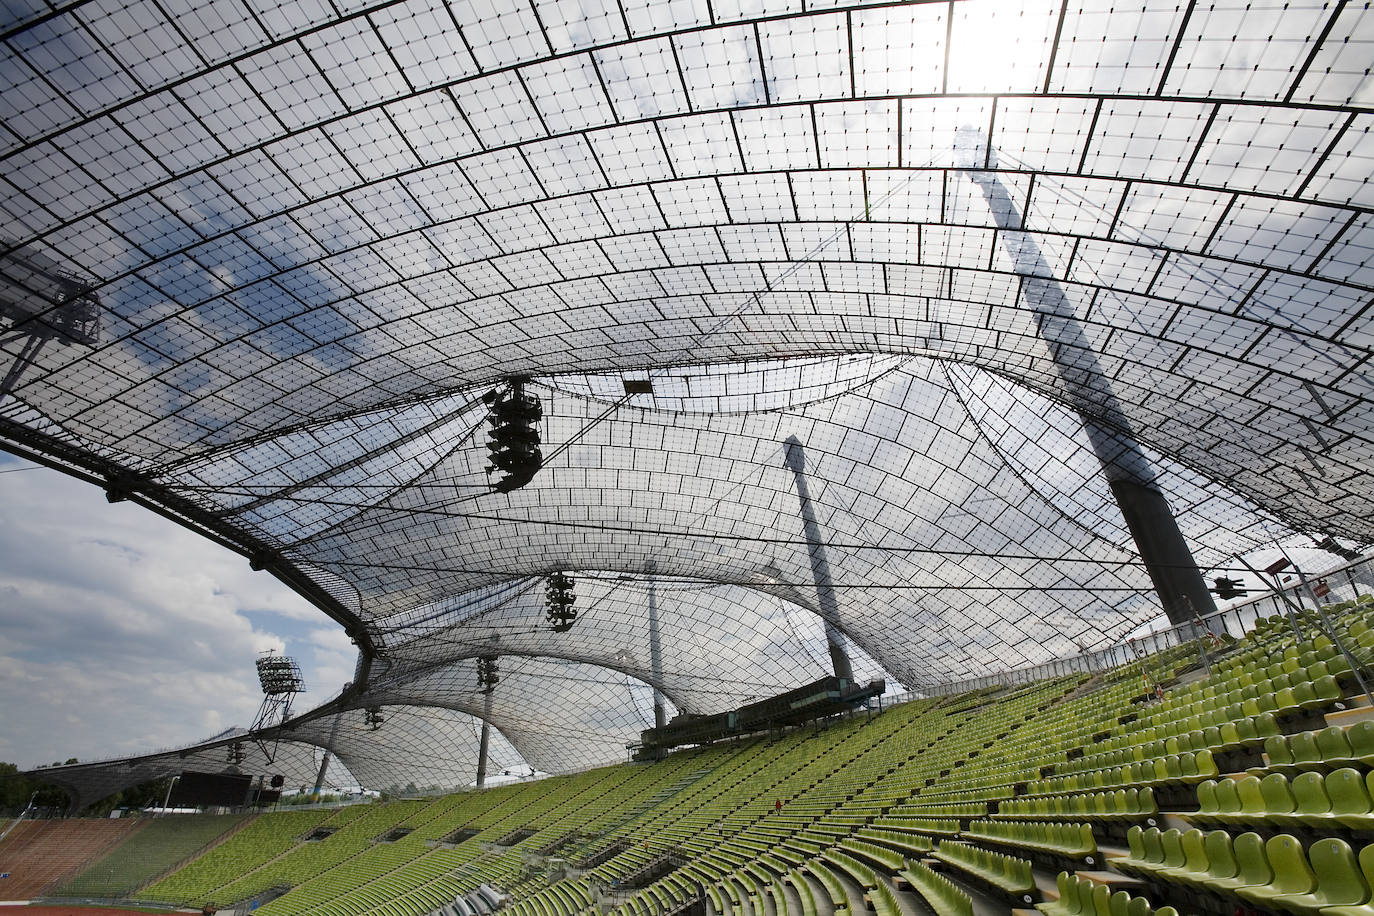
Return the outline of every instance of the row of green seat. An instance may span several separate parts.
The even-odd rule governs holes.
[[[940,842],[933,856],[1006,894],[1018,898],[1027,903],[1032,902],[1036,892],[1032,864],[1026,860],[986,850],[961,842],[945,840]]]
[[[1206,781],[1198,785],[1199,810],[1186,815],[1191,822],[1204,823],[1274,824],[1282,826],[1300,825],[1315,829],[1346,828],[1364,830],[1374,829],[1374,770],[1363,776],[1354,768],[1342,768],[1329,773],[1305,772],[1290,781],[1283,773],[1271,773],[1262,779],[1252,774],[1237,780]]]
[[[1148,900],[1141,897],[1134,897],[1124,890],[1113,893],[1108,885],[1062,871],[1057,877],[1058,899],[1037,904],[1037,908],[1047,916],[1177,916],[1177,911],[1172,907],[1152,908]]]
[[[1340,699],[1340,691],[1336,675],[1345,676],[1349,669],[1343,657],[1329,661],[1315,660],[1305,668],[1296,661],[1279,663],[1272,674],[1255,676],[1248,672],[1241,673],[1224,689],[1206,690],[1182,694],[1171,703],[1159,705],[1141,715],[1141,728],[1174,723],[1218,709],[1238,708],[1244,715],[1255,715],[1261,712],[1280,713],[1319,708]]]
[[[818,879],[826,891],[834,911],[835,916],[847,916],[850,911],[849,899],[843,885],[838,876],[819,860],[811,860],[804,866],[806,871]]]
[[[880,880],[875,887],[868,890],[867,898],[876,916],[902,916],[902,909],[892,888],[885,880]]]
[[[933,850],[933,841],[929,838],[919,834],[896,830],[873,827],[861,829],[854,835],[858,838],[873,841],[895,848],[905,855],[923,855]]]
[[[789,916],[819,916],[814,895],[809,884],[798,870],[793,869],[787,873],[785,881],[792,886],[801,906],[801,912],[797,914],[789,913]],[[774,883],[775,891],[775,900],[781,901],[786,899],[786,895],[782,890],[782,879]]]
[[[1112,820],[1137,821],[1157,816],[1159,812],[1153,789],[1148,786],[1142,788],[1134,787],[1112,791],[1071,795],[1023,797],[1002,802],[993,817],[997,819],[1085,820]]]
[[[1186,735],[1189,748],[1217,750],[1258,746],[1269,737],[1281,734],[1273,712],[1262,712],[1255,715],[1245,715],[1237,703],[1233,707],[1220,707],[1185,718],[1175,726],[1138,727],[1133,723],[1121,735],[1098,743],[1102,750],[1058,766],[1056,771],[1062,775],[1042,780],[1052,787],[1057,779],[1071,778],[1072,774],[1123,766],[1133,762],[1159,756],[1147,753],[1153,743],[1158,741],[1168,754],[1167,741],[1173,736],[1177,747],[1183,748],[1177,736]]]
[[[1264,750],[1267,760],[1265,770],[1297,771],[1311,769],[1332,769],[1355,765],[1374,766],[1374,721],[1367,720],[1348,728],[1332,726],[1316,731],[1299,732],[1290,736],[1273,736],[1265,741]]]
[[[964,838],[1068,857],[1087,859],[1091,865],[1098,852],[1097,843],[1090,825],[1005,821],[980,821],[972,824],[961,834]]]
[[[1241,900],[1271,912],[1284,911],[1302,916],[1369,916],[1374,910],[1370,905],[1371,885],[1366,875],[1374,868],[1374,845],[1366,846],[1357,859],[1350,845],[1338,838],[1319,839],[1306,851],[1295,837],[1281,833],[1266,841],[1256,833],[1245,833],[1232,839],[1226,831],[1158,831],[1153,828],[1130,838],[1131,857],[1114,862],[1119,869],[1165,882],[1197,888]],[[1332,908],[1352,908],[1351,912],[1338,914]]]
[[[838,849],[857,857],[866,860],[894,873],[905,866],[905,856],[889,847],[858,839],[845,839],[840,842]]]
[[[1211,749],[1195,752],[1188,752],[1135,762],[1127,765],[1064,777],[1053,777],[1027,785],[1027,795],[1051,795],[1069,792],[1108,788],[1149,786],[1193,783],[1220,775]]]
[[[973,912],[971,896],[948,878],[935,872],[922,862],[912,861],[899,874],[913,890],[921,896],[936,916],[972,916]]]
[[[822,853],[822,859],[838,867],[848,874],[863,888],[870,889],[878,884],[877,874],[872,867],[860,861],[853,856],[838,849],[829,849]]]
[[[872,823],[875,826],[932,836],[955,836],[959,832],[960,823],[959,819],[903,816],[887,816],[875,818]],[[976,816],[983,816],[986,812],[986,805],[982,805]]]

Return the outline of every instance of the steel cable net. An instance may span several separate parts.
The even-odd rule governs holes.
[[[651,710],[646,720],[643,697],[635,694],[644,689],[621,674],[602,667],[554,658],[503,657],[499,657],[500,681],[491,694],[491,721],[525,762],[543,772],[565,773],[626,760],[626,745],[639,739],[640,731],[653,723]],[[437,667],[396,684],[384,681],[372,691],[371,702],[409,704],[482,714],[488,698],[477,682],[475,659]],[[473,748],[452,765],[468,765],[477,758]],[[429,710],[417,710],[416,715],[422,722],[428,718]],[[405,767],[405,754],[397,754],[396,766]],[[380,742],[390,741],[378,732]]]
[[[968,407],[1001,418],[1052,409],[1044,399],[991,380],[981,397],[959,391],[939,362],[913,358],[850,393],[790,410],[722,416],[623,406],[545,468],[531,485],[504,498],[471,500],[483,476],[484,450],[474,441],[446,456],[428,473],[379,504],[363,507],[334,530],[316,533],[287,552],[353,583],[391,656],[427,658],[426,640],[476,653],[494,637],[537,640],[551,654],[568,653],[615,667],[623,636],[596,634],[600,621],[622,614],[643,633],[648,603],[643,583],[616,591],[602,608],[600,579],[586,579],[593,611],[568,634],[540,633],[541,594],[528,584],[496,588],[501,581],[562,570],[611,570],[631,576],[696,577],[767,592],[788,605],[821,613],[810,546],[802,529],[796,473],[786,465],[786,439],[804,442],[804,474],[823,532],[828,578],[841,593],[838,621],[856,644],[907,685],[929,684],[969,671],[1039,661],[1117,637],[1160,611],[1102,476],[1085,472],[1084,456],[1094,461],[1080,430],[1055,441],[1055,475],[1019,473],[1006,454],[1025,445],[1002,419],[990,430],[979,425]],[[773,641],[767,618],[720,589],[671,616],[674,651],[693,651],[695,663],[669,669],[731,671],[735,659],[713,642],[742,631]],[[603,411],[603,404],[547,390],[550,441],[565,441]],[[1233,518],[1202,507],[1190,514],[1190,534],[1217,559],[1234,549]],[[731,676],[747,682],[757,663],[744,658]],[[1178,468],[1163,479],[1200,486]],[[581,655],[592,638],[602,641],[594,656]],[[678,602],[677,594],[660,590],[661,602]],[[984,374],[972,369],[966,382],[981,382]],[[1073,505],[1060,488],[1073,483]],[[635,673],[645,680],[644,652]]]
[[[132,758],[122,758],[38,769],[44,779],[66,788],[73,796],[73,811],[132,785],[163,779],[186,772],[243,775],[267,779],[281,774],[286,789],[314,788],[322,759],[321,749],[306,743],[287,740],[254,740],[245,730],[236,728],[217,735],[200,745]],[[336,757],[329,762],[322,785],[325,791],[359,785],[358,778]]]
[[[651,574],[681,610],[673,650],[705,660],[751,626],[782,636],[780,614],[826,614],[887,673],[911,686],[1040,660],[1118,636],[1159,610],[1080,422],[1126,463],[1149,463],[1204,568],[1275,533],[1374,541],[1369,305],[1374,295],[1372,16],[1361,4],[1114,4],[1030,0],[812,7],[650,0],[359,3],[304,9],[234,1],[56,5],[33,0],[0,18],[0,372],[0,441],[169,510],[268,566],[278,557],[376,652],[376,679],[399,678],[414,658],[461,660],[466,608],[553,570],[580,574],[594,592],[620,574],[637,577],[562,641],[525,634],[531,648],[626,679],[614,646]],[[546,469],[509,498],[486,495],[482,393],[514,374],[533,376],[545,402]],[[821,607],[784,442],[797,438],[839,608]],[[770,670],[747,643],[723,654],[742,683],[811,676],[813,660]],[[666,580],[711,581],[700,602],[673,594]],[[625,707],[643,710],[643,654]],[[721,606],[734,608],[736,627],[712,631]],[[653,394],[624,395],[626,381],[650,382]],[[668,667],[687,691],[685,655]],[[588,732],[630,728],[614,716]]]
[[[1039,397],[996,375],[966,366],[950,363],[946,367],[953,390],[964,393],[965,405],[989,442],[1013,470],[1060,511],[1082,523],[1084,529],[1133,550],[1128,530],[1108,490],[1097,483],[1103,472],[1090,447],[1082,424],[1063,406]],[[1151,452],[1147,456],[1152,466],[1161,469],[1160,480],[1198,563],[1205,568],[1227,566],[1235,555],[1271,545],[1276,536],[1293,537],[1295,533],[1273,516],[1228,489],[1217,486],[1202,473]]]
[[[658,688],[678,711],[695,714],[725,711],[815,680],[827,674],[823,639],[817,654],[806,618],[813,616],[791,602],[742,586],[605,574],[575,576],[579,616],[569,632],[554,632],[546,621],[541,580],[519,580],[466,613],[426,614],[424,623],[388,632],[390,666],[383,684],[404,683],[435,668],[453,664],[455,678],[466,679],[469,666],[460,662],[486,654],[507,653],[519,656],[552,657],[609,668]],[[866,672],[881,677],[882,669],[870,661]]]
[[[379,698],[369,702],[378,713],[372,723],[361,708],[313,719],[291,729],[292,739],[330,748],[364,787],[400,794],[409,794],[450,790],[471,785],[475,779],[480,723],[472,714],[453,709],[392,703]],[[492,732],[489,752],[490,770],[496,773],[525,766],[525,762],[498,729]]]

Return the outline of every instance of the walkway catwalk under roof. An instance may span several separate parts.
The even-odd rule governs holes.
[[[0,27],[0,353],[0,442],[193,525],[289,582],[349,630],[363,651],[354,687],[296,737],[335,749],[354,774],[377,785],[456,784],[471,774],[471,716],[483,713],[474,659],[502,657],[491,720],[530,765],[557,772],[619,759],[648,716],[654,687],[681,712],[714,712],[818,678],[828,670],[813,563],[784,442],[796,439],[855,669],[915,687],[1035,662],[1117,639],[1161,610],[1099,463],[1108,437],[1166,494],[1199,565],[1210,574],[1272,538],[1374,541],[1370,365],[1374,230],[1374,17],[1362,3],[1099,3],[1017,0],[849,4],[784,0],[500,0],[8,3]],[[529,375],[544,405],[545,468],[522,490],[489,492],[482,395],[510,375]],[[582,616],[566,634],[544,624],[542,575],[572,573]],[[651,662],[649,604],[661,623],[660,664]],[[363,728],[363,708],[394,708],[381,729]]]

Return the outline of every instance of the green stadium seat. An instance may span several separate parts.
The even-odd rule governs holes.
[[[1091,906],[1090,910],[1085,909],[1083,916],[1111,916],[1110,904],[1111,890],[1107,885],[1094,882],[1085,882],[1088,886],[1088,895],[1087,906]]]
[[[1296,821],[1296,802],[1290,790],[1287,777],[1280,773],[1271,773],[1260,780],[1260,791],[1264,806],[1264,821],[1284,825],[1290,825]]]
[[[1374,916],[1374,843],[1364,847],[1359,854],[1358,861],[1364,885],[1372,891],[1363,903],[1341,905],[1334,905],[1323,908],[1321,912],[1323,916]]]
[[[1317,748],[1324,764],[1329,768],[1349,765],[1357,761],[1345,729],[1335,725],[1317,732],[1316,737]]]
[[[1182,869],[1185,863],[1186,855],[1182,841],[1183,833],[1175,828],[1170,828],[1163,831],[1159,838],[1163,856],[1162,860],[1150,868],[1149,872],[1155,876],[1164,877],[1173,872]]]
[[[1238,792],[1237,781],[1230,779],[1225,779],[1218,781],[1205,781],[1198,786],[1208,785],[1212,787],[1210,791],[1214,800],[1213,807],[1208,813],[1203,822],[1233,822],[1243,815],[1243,806]],[[1200,790],[1199,799],[1203,797]]]
[[[1299,704],[1304,710],[1312,710],[1325,708],[1330,706],[1342,699],[1342,693],[1336,681],[1330,674],[1317,677],[1309,684],[1301,685],[1297,692]]]
[[[1156,827],[1142,828],[1137,825],[1130,828],[1127,833],[1129,855],[1112,861],[1117,869],[1127,873],[1149,874],[1164,863],[1165,856],[1160,837],[1162,832]]]
[[[1236,877],[1238,865],[1234,854],[1231,836],[1224,830],[1208,831],[1203,840],[1203,847],[1207,862],[1206,874],[1189,875],[1190,882],[1196,885],[1205,886],[1215,880],[1226,880]]]
[[[1149,916],[1151,909],[1149,901],[1144,898],[1131,896],[1127,891],[1121,890],[1111,895],[1110,906],[1110,916]]]
[[[1290,736],[1288,744],[1292,759],[1292,765],[1299,769],[1324,768],[1324,760],[1314,732],[1306,731]]]
[[[1077,916],[1081,909],[1081,902],[1077,893],[1077,876],[1071,876],[1068,872],[1060,872],[1055,880],[1058,893],[1058,899],[1037,904],[1037,909],[1048,916]]]
[[[1370,887],[1365,880],[1359,863],[1349,845],[1337,838],[1328,838],[1317,841],[1308,851],[1308,859],[1315,878],[1315,886],[1312,892],[1280,896],[1271,900],[1272,904],[1300,916],[1316,916],[1323,908],[1353,906],[1368,903],[1370,896]]]
[[[1363,777],[1356,769],[1346,767],[1336,770],[1326,775],[1323,788],[1331,802],[1331,816],[1343,826],[1352,829],[1374,829],[1374,803],[1371,799]]]
[[[1368,765],[1374,764],[1374,721],[1367,720],[1355,724],[1348,729],[1346,735],[1352,749],[1352,760]]]
[[[1193,829],[1183,833],[1178,839],[1183,859],[1182,863],[1176,866],[1165,865],[1156,869],[1152,874],[1165,880],[1173,882],[1192,883],[1192,879],[1199,875],[1205,875],[1208,871],[1208,861],[1204,847],[1204,835],[1201,830]]]
[[[1273,879],[1273,871],[1266,856],[1263,838],[1251,831],[1235,837],[1231,842],[1232,857],[1236,867],[1233,873],[1227,875],[1209,871],[1204,885],[1208,888],[1222,894],[1236,894],[1241,888],[1266,885]]]
[[[1316,880],[1299,841],[1291,835],[1281,834],[1269,839],[1265,845],[1265,855],[1272,872],[1272,878],[1268,883],[1236,888],[1236,893],[1242,898],[1264,908],[1274,907],[1278,898],[1308,894],[1314,890]]]
[[[1235,789],[1241,808],[1240,813],[1232,820],[1244,823],[1263,822],[1267,813],[1267,804],[1262,792],[1262,779],[1251,775],[1234,781]]]
[[[1277,735],[1265,739],[1263,747],[1266,761],[1264,766],[1250,768],[1249,773],[1260,777],[1273,770],[1287,770],[1296,768],[1296,764],[1288,737],[1283,735]]]

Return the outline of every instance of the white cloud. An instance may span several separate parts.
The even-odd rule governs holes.
[[[315,693],[297,705],[331,696],[352,676],[355,652],[349,641],[309,604],[267,574],[250,572],[246,560],[134,505],[106,503],[100,490],[45,469],[0,474],[0,710],[0,758],[22,765],[123,755],[199,740],[232,725],[248,725],[260,699],[252,661],[268,647],[296,654]],[[5,471],[23,465],[3,461]]]

